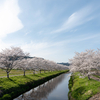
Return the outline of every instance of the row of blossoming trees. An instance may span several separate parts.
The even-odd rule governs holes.
[[[33,74],[35,74],[35,71],[40,71],[41,74],[41,71],[45,71],[43,72],[48,71],[60,70],[64,70],[68,69],[66,66],[58,64],[52,61],[46,60],[42,58],[33,57],[29,57],[29,53],[22,52],[24,51],[19,47],[11,47],[10,49],[6,48],[8,49],[2,50],[2,52],[0,52],[0,68],[5,70],[7,74],[7,78],[9,78],[9,74],[11,70],[15,68],[16,69],[22,69],[24,73],[24,77],[25,75],[25,71],[28,70],[33,70]]]
[[[95,73],[100,70],[100,49],[96,50],[98,51],[90,50],[86,50],[85,52],[81,52],[81,53],[76,52],[74,57],[72,58],[74,59],[70,59],[71,66],[70,67],[70,71],[73,72],[80,72],[80,75],[84,76],[88,76],[88,79],[90,79],[90,75],[92,74],[96,74]]]

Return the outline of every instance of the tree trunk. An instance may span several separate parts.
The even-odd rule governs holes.
[[[90,80],[90,76],[88,74],[88,80]]]
[[[25,75],[25,70],[24,72],[24,77]]]
[[[41,71],[40,69],[40,73],[41,75]]]
[[[34,76],[35,74],[35,69],[33,72]]]
[[[40,89],[40,84],[39,87]]]
[[[7,72],[7,78],[9,78],[9,72]]]

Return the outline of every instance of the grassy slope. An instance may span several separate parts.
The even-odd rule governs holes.
[[[5,78],[0,78],[0,91],[2,91],[2,95],[3,95],[0,99],[1,100],[10,100],[14,98],[22,93],[27,91],[32,88],[39,85],[40,84],[48,80],[53,77],[54,77],[55,73],[57,76],[57,74],[65,72],[66,71],[59,71],[61,72],[57,71],[53,71],[55,72],[48,72],[40,74],[32,75],[33,74],[24,76],[18,76],[10,77],[9,79]]]
[[[73,76],[73,78],[72,76],[69,82],[69,89],[70,89],[69,93],[71,93],[71,96],[77,100],[87,100],[88,99],[95,94],[100,92],[100,82],[96,81],[92,79],[88,80],[88,78],[87,77],[83,78],[79,78],[78,73],[75,73]]]

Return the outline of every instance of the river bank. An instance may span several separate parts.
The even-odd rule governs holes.
[[[69,71],[67,70],[65,71],[57,71],[39,74],[33,75],[19,76],[10,77],[9,79],[7,78],[0,78],[0,100],[13,100],[11,99],[15,98],[21,94],[25,92],[30,90],[30,89],[35,87],[41,84],[42,84],[47,81],[63,73],[65,73]]]
[[[93,96],[99,93],[100,93],[100,82],[91,78],[92,79],[88,80],[88,77],[82,78],[79,77],[79,73],[78,72],[71,75],[73,76],[70,77],[69,84],[69,95],[68,93],[69,97],[69,100],[88,100]],[[98,98],[97,100],[99,100]]]
[[[36,87],[31,89],[31,90],[28,91],[23,94],[22,94],[16,98],[12,100],[68,100],[68,95],[65,94],[68,94],[69,89],[68,86],[69,81],[70,77],[70,74],[72,73],[64,73],[60,75],[51,79],[48,81]]]

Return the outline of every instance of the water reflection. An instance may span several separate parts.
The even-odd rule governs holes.
[[[51,93],[57,86],[61,81],[62,83],[63,78],[64,80],[65,74],[64,74],[62,75],[61,75],[53,79],[52,79],[45,83],[35,88],[30,90],[30,91],[23,94],[18,97],[19,98],[13,99],[16,100],[47,100],[48,98],[49,93]]]

